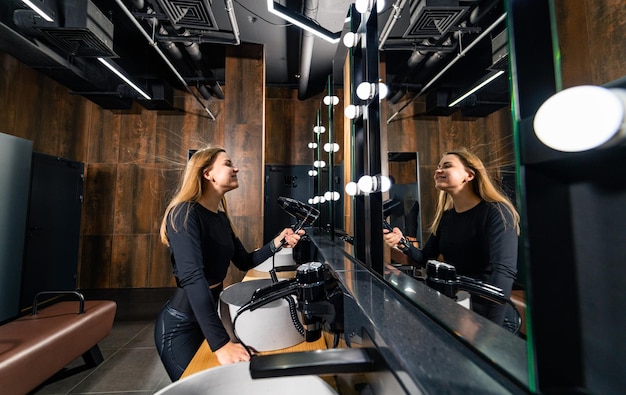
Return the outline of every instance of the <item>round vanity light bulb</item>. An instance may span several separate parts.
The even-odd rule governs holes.
[[[372,84],[368,82],[363,82],[358,85],[358,86],[356,90],[356,95],[362,100],[367,100],[372,98],[373,96],[374,90]]]
[[[318,196],[314,196],[312,200],[313,200],[313,203],[311,204],[316,204],[320,203],[320,197]]]
[[[308,204],[312,205],[313,203],[314,205],[314,200],[313,198],[309,198],[308,200]]]
[[[343,43],[345,47],[350,48],[356,47],[358,43],[359,37],[356,33],[352,32],[348,32],[344,35],[343,39]]]
[[[357,185],[359,190],[364,193],[368,193],[373,192],[374,188],[374,181],[372,177],[368,175],[363,175],[358,181]]]
[[[328,106],[331,105],[337,105],[339,102],[339,97],[337,96],[325,96],[323,99],[323,103]]]
[[[356,183],[352,181],[346,184],[345,189],[346,194],[350,195],[348,196],[353,196],[357,195],[358,191],[358,188],[357,183]]]
[[[316,160],[315,162],[314,160],[313,166],[317,168],[322,168],[326,166],[326,165],[325,161],[321,160]]]
[[[386,84],[381,82],[378,83],[379,95],[379,100],[381,100],[385,99],[388,93],[388,88]]]
[[[311,143],[308,143],[308,148],[313,149],[317,148],[318,144],[317,146],[317,143],[313,142],[309,142]]]
[[[361,112],[360,107],[352,104],[347,106],[344,110],[344,115],[349,119],[354,119],[360,116]]]
[[[340,148],[338,144],[336,143],[326,143],[324,146],[324,151],[330,153],[331,151],[333,152],[337,152],[339,149]]]
[[[379,177],[380,185],[380,191],[382,192],[388,192],[391,186],[391,181],[389,177],[385,176],[381,176]]]
[[[542,143],[553,149],[564,152],[579,152],[593,149],[626,138],[626,119],[625,115],[626,99],[626,89],[609,89],[597,86],[584,85],[566,89],[557,93],[544,102],[535,114],[534,123],[535,134]]]
[[[335,201],[339,200],[340,196],[340,194],[336,191],[328,191],[324,193],[324,197],[326,200],[327,201]]]
[[[325,127],[323,126],[314,126],[313,131],[317,134],[323,134],[325,131]]]
[[[314,177],[318,175],[318,174],[317,170],[309,170],[308,173],[309,176]]]

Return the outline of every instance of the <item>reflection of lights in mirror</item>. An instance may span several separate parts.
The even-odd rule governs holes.
[[[340,196],[340,194],[336,191],[327,191],[326,193],[325,191],[324,198],[328,201],[335,201],[339,200]]]
[[[325,133],[326,130],[324,126],[316,125],[315,127],[314,125],[313,131],[317,134],[321,134]]]
[[[323,99],[323,103],[328,106],[331,105],[335,106],[336,105],[339,103],[339,97],[337,96],[325,96]]]
[[[557,93],[544,102],[535,115],[534,124],[535,133],[540,141],[552,149],[565,152],[579,152],[613,145],[626,139],[626,89],[609,89],[597,86],[584,85],[566,89]]]
[[[309,199],[308,202],[310,204],[316,204],[325,203],[326,201],[326,200],[324,196],[314,196],[314,197]]]
[[[378,93],[379,97],[379,101],[385,98],[388,92],[388,87],[382,82],[377,83],[361,82],[357,87],[356,91],[356,95],[362,100],[370,100]]]
[[[314,142],[311,142],[308,144],[308,148],[312,149],[316,149],[318,146],[318,144]]]
[[[363,175],[356,183],[352,181],[346,184],[345,189],[346,193],[351,196],[364,195],[376,192],[388,192],[391,186],[391,181],[388,177],[381,175],[373,176],[367,175]]]
[[[343,43],[345,47],[349,48],[353,48],[357,46],[361,38],[361,36],[357,33],[351,32],[347,32],[344,37],[343,39]]]
[[[355,1],[355,7],[358,12],[362,14],[371,11],[374,4],[374,0],[359,0]],[[380,13],[384,8],[385,4],[385,0],[378,0],[376,1],[377,13]]]
[[[355,119],[360,117],[364,114],[362,107],[351,104],[347,106],[344,110],[344,115],[349,119]]]
[[[318,171],[316,170],[309,170],[308,173],[309,176],[314,177],[318,175]]]
[[[316,160],[315,162],[314,160],[313,166],[317,168],[322,168],[326,166],[326,162],[322,160]]]
[[[481,82],[480,82],[475,86],[455,100],[450,103],[447,107],[453,107],[461,102],[465,99],[491,82],[497,78],[505,72],[504,70],[500,70],[489,75]]]
[[[326,143],[324,146],[324,151],[329,153],[332,151],[333,153],[338,152],[340,148],[339,144],[335,143]]]

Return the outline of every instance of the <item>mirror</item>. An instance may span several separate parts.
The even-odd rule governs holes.
[[[335,93],[335,89],[333,85],[333,75],[328,75],[325,94],[320,103],[320,107],[316,114],[316,123],[313,129],[313,144],[308,146],[313,151],[312,167],[309,173],[314,194],[307,202],[315,206],[321,212],[317,223],[320,230],[328,233],[329,237],[334,240],[338,230],[343,229],[343,153],[342,129],[337,127],[335,116],[335,108],[340,105],[340,99]]]
[[[419,172],[419,154],[416,152],[388,152],[387,156],[388,164],[388,175],[391,181],[391,186],[388,193],[389,197],[383,204],[383,215],[392,227],[398,227],[406,237],[408,241],[413,243],[418,246],[422,245],[422,229],[420,193]]]
[[[509,83],[506,17],[503,0],[472,2],[471,6],[449,7],[451,26],[441,28],[437,33],[417,32],[417,14],[428,17],[428,2],[409,2],[405,8],[387,7],[378,15],[378,35],[375,48],[380,59],[380,80],[388,84],[389,94],[380,103],[375,120],[369,116],[365,122],[360,117],[350,121],[352,144],[358,154],[364,150],[367,154],[362,157],[348,157],[351,174],[345,181],[357,181],[368,170],[376,167],[372,160],[382,159],[382,174],[388,174],[393,180],[391,190],[381,200],[382,211],[391,199],[400,202],[387,218],[408,235],[414,233],[416,242],[422,245],[430,235],[426,230],[433,219],[438,194],[433,185],[433,174],[442,155],[447,150],[464,147],[478,155],[487,167],[491,175],[501,181],[515,179],[515,159]],[[353,232],[355,237],[353,255],[373,271],[379,272],[375,264],[366,261],[377,254],[376,248],[386,248],[383,264],[389,263],[389,248],[374,245],[382,240],[373,236],[381,234],[381,228],[375,226],[385,214],[376,211],[375,197],[349,197],[344,193],[346,205],[350,202],[353,211],[346,211],[345,229]],[[352,58],[341,72],[345,76],[343,87],[353,92],[369,71],[355,56],[364,56],[372,43],[367,41],[349,50],[348,56]],[[527,354],[523,352],[499,361],[498,355],[486,355],[506,369],[510,358],[526,366]],[[371,143],[367,122],[377,122],[380,128],[380,141],[378,145]],[[351,104],[361,105],[364,112],[375,102],[360,101],[347,91],[344,106]],[[517,336],[488,322],[505,336],[513,336],[515,341],[525,342],[524,334]],[[514,287],[524,304],[524,281],[517,281]],[[365,215],[359,215],[359,205],[364,206]],[[411,213],[412,209],[419,212],[416,221]],[[435,317],[444,324],[447,317]],[[359,128],[367,130],[363,135],[358,135]],[[363,239],[368,245],[358,245]],[[361,34],[363,41],[369,34]],[[473,345],[482,353],[479,345]]]

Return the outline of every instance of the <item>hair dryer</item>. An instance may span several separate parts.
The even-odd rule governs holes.
[[[322,324],[326,322],[331,326],[331,330],[337,332],[342,330],[343,325],[339,320],[343,319],[342,292],[339,288],[337,280],[332,277],[325,265],[319,262],[309,262],[299,266],[296,270],[296,277],[286,281],[281,281],[256,290],[252,296],[250,301],[244,305],[237,311],[238,315],[248,310],[253,311],[275,300],[292,295],[296,295],[298,302],[298,309],[302,314],[302,323],[304,327],[304,335],[307,342],[315,341],[321,337]]]
[[[428,286],[437,290],[448,297],[454,298],[458,290],[464,290],[488,299],[500,304],[506,304],[508,301],[504,294],[502,289],[469,277],[457,275],[455,266],[435,260],[428,260],[426,270],[426,282]]]
[[[294,199],[286,197],[278,197],[277,201],[282,209],[298,221],[293,228],[295,233],[305,226],[310,226],[318,218],[320,213],[318,210],[311,206]]]

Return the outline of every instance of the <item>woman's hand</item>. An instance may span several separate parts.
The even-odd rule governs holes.
[[[392,232],[387,229],[383,228],[383,239],[387,245],[393,248],[401,248],[401,242],[404,238],[403,234],[398,227],[394,227]]]
[[[280,248],[281,246],[284,248],[293,248],[297,244],[301,237],[301,236],[305,234],[305,230],[300,230],[296,233],[290,228],[285,228],[273,241],[276,248]]]
[[[229,342],[214,352],[220,364],[224,365],[233,363],[249,361],[250,359],[250,355],[243,345],[239,343],[234,343],[230,340]]]

